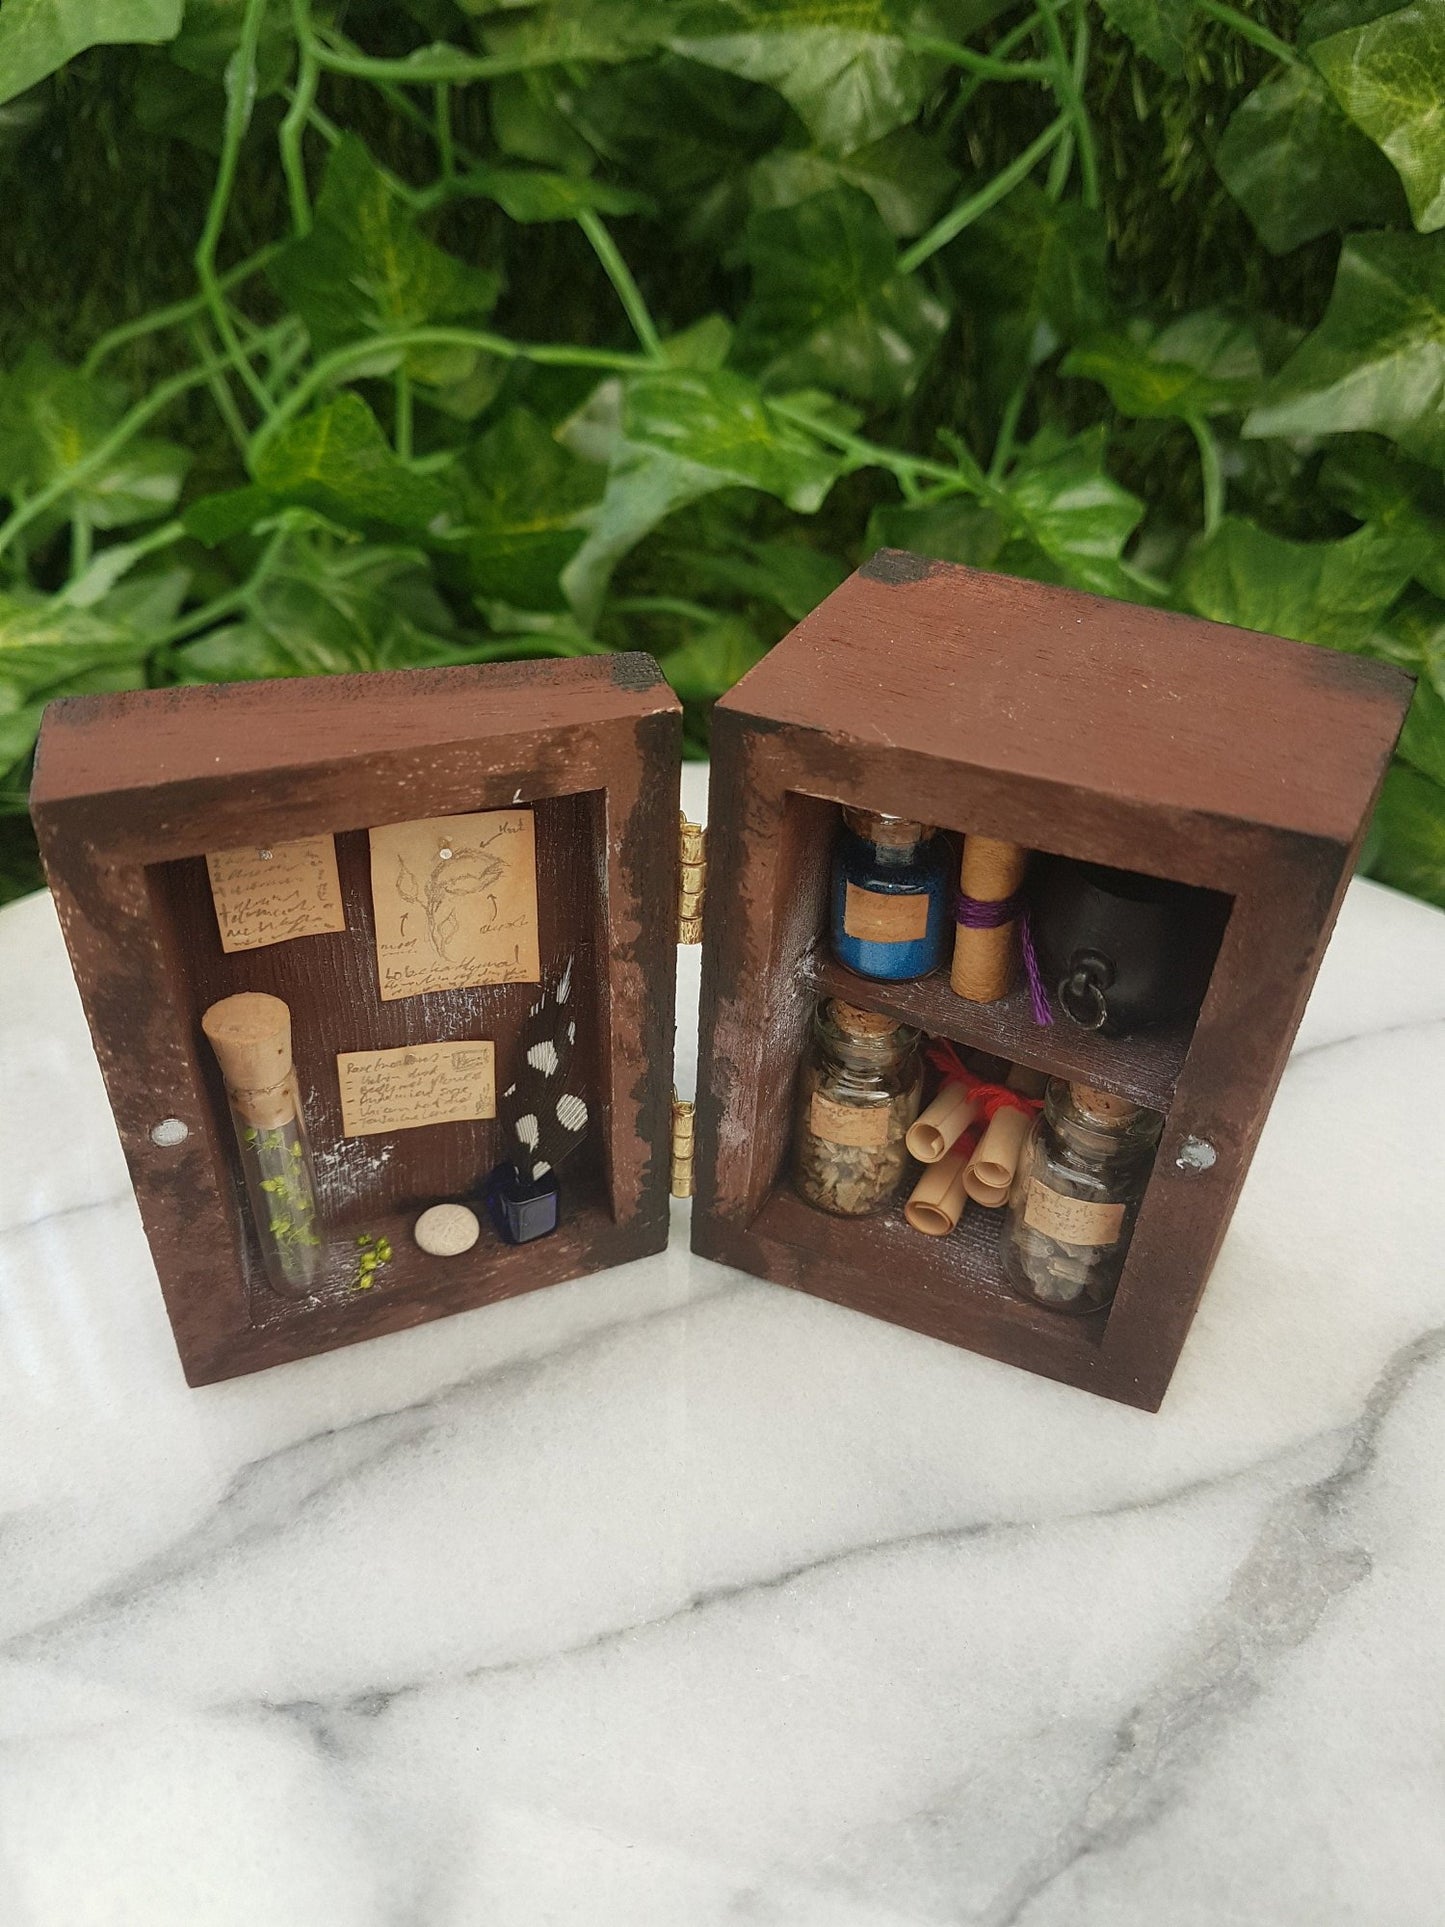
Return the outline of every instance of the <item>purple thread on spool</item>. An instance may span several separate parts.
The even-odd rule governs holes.
[[[1029,986],[1031,1010],[1034,1022],[1041,1027],[1052,1025],[1052,1017],[1049,996],[1044,985],[1033,939],[1030,918],[1022,892],[997,901],[978,900],[959,891],[955,912],[956,922],[962,927],[972,929],[993,929],[1015,922],[1019,925],[1020,947]]]

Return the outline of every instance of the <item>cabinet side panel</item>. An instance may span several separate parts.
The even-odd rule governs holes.
[[[708,905],[704,915],[694,1225],[695,1242],[714,1216],[745,1224],[757,1212],[778,1174],[788,1145],[794,1078],[814,998],[803,962],[820,926],[834,819],[830,804],[788,793],[781,746],[743,718],[718,711],[713,731],[709,823]]]
[[[1104,1342],[1104,1373],[1116,1395],[1155,1409],[1162,1400],[1244,1183],[1351,873],[1354,851],[1306,838],[1280,837],[1270,859],[1261,862],[1253,887],[1237,897],[1164,1130]],[[1214,1161],[1201,1168],[1199,1144]]]

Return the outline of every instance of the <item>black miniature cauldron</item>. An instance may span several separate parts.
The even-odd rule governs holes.
[[[1179,883],[1089,863],[1048,856],[1039,860],[1030,886],[1033,932],[1044,977],[1068,1018],[1081,1027],[1119,1036],[1198,1011],[1222,928],[1221,906],[1211,894]]]

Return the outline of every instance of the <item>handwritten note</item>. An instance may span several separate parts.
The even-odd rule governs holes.
[[[253,949],[299,937],[344,931],[346,926],[337,869],[334,840],[330,835],[208,853],[206,859],[223,948],[228,953]]]
[[[494,1118],[495,1112],[494,1044],[488,1040],[463,1040],[376,1051],[345,1053],[337,1056],[344,1136],[352,1137],[391,1132],[428,1125]]]
[[[443,990],[540,981],[534,822],[531,810],[517,809],[431,819],[371,829],[370,850],[380,996],[383,1002]]]

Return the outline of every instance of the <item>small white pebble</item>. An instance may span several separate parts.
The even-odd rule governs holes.
[[[418,1247],[430,1255],[446,1257],[460,1254],[470,1249],[477,1241],[480,1231],[479,1219],[469,1208],[455,1203],[441,1203],[428,1208],[418,1217],[412,1234]]]

